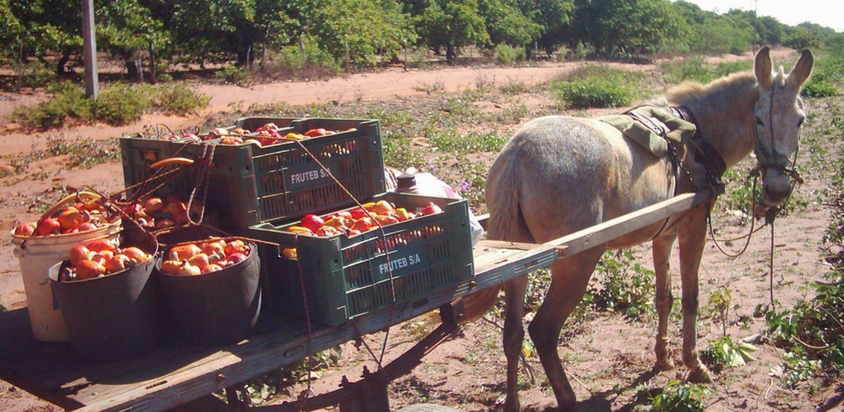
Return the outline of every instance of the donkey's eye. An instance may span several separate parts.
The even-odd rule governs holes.
[[[803,118],[801,118],[798,122],[798,128],[802,127],[803,124],[805,119]]]
[[[756,116],[755,121],[757,126],[764,126],[764,124],[761,119],[762,118],[757,117]]]

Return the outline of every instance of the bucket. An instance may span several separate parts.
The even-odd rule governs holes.
[[[177,276],[158,271],[163,295],[168,308],[167,321],[175,327],[175,334],[185,343],[198,346],[209,346],[231,344],[246,338],[251,332],[258,319],[261,303],[261,288],[259,287],[260,263],[256,244],[249,243],[250,251],[245,260],[221,270],[194,276]]]
[[[33,335],[38,341],[55,342],[65,342],[69,340],[67,329],[60,310],[55,306],[48,279],[48,271],[53,265],[67,259],[69,250],[77,244],[86,244],[94,240],[106,238],[114,242],[119,242],[122,221],[118,219],[97,229],[78,233],[44,236],[21,236],[11,233],[11,242],[14,247],[13,255],[18,257]],[[75,194],[58,203],[57,206],[67,203],[67,199],[76,199]],[[52,213],[45,213],[46,217]]]
[[[161,307],[159,286],[152,273],[158,260],[157,244],[152,248],[136,245],[154,257],[134,267],[112,274],[91,279],[64,282],[58,280],[59,272],[70,262],[64,261],[51,267],[49,273],[51,286],[66,323],[70,341],[75,355],[81,359],[94,362],[112,361],[136,356],[150,351],[156,347],[160,338]]]

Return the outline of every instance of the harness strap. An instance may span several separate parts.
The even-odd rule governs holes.
[[[694,161],[704,164],[710,176],[713,180],[710,184],[721,184],[720,178],[723,176],[727,168],[726,163],[718,151],[707,141],[702,138],[702,132],[696,121],[696,119],[692,112],[685,106],[672,106],[670,108],[674,114],[683,119],[696,125],[696,131],[692,141],[697,149],[694,153]]]

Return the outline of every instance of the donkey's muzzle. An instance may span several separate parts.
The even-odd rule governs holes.
[[[790,173],[783,169],[769,167],[764,169],[762,180],[762,202],[768,206],[780,206],[787,200],[791,193],[793,188],[793,184]]]

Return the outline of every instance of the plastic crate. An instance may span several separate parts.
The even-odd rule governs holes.
[[[130,187],[134,185],[146,181],[157,172],[149,167],[153,163],[172,157],[173,149],[173,144],[171,140],[165,140],[144,138],[136,136],[124,136],[119,139],[120,145],[125,187]]]
[[[384,167],[379,122],[375,120],[335,119],[308,119],[294,121],[291,126],[282,130],[300,133],[316,127],[344,131],[339,133],[302,140],[301,144],[290,142],[263,147],[253,143],[237,145],[216,145],[214,149],[205,206],[219,215],[220,229],[235,235],[244,235],[248,227],[256,223],[300,218],[306,213],[322,213],[353,205],[354,201],[345,190],[357,199],[365,199],[385,191]],[[192,143],[172,143],[172,155],[195,159],[210,155],[210,149],[207,145]],[[197,174],[193,169],[170,185],[183,196],[187,196],[195,185]],[[303,148],[302,146],[324,165],[342,186],[338,185]],[[267,118],[260,121],[262,125],[275,120]]]
[[[250,227],[248,236],[268,242],[258,245],[262,263],[265,303],[268,310],[306,318],[300,278],[304,283],[310,321],[331,325],[339,324],[377,309],[414,299],[446,286],[472,279],[474,275],[473,258],[467,201],[390,192],[373,197],[370,201],[385,200],[412,211],[434,201],[444,212],[416,218],[384,227],[383,238],[380,229],[350,237],[343,235],[324,237],[298,235],[284,230],[299,221],[283,225],[264,223]],[[282,257],[281,250],[296,247],[299,260]]]

